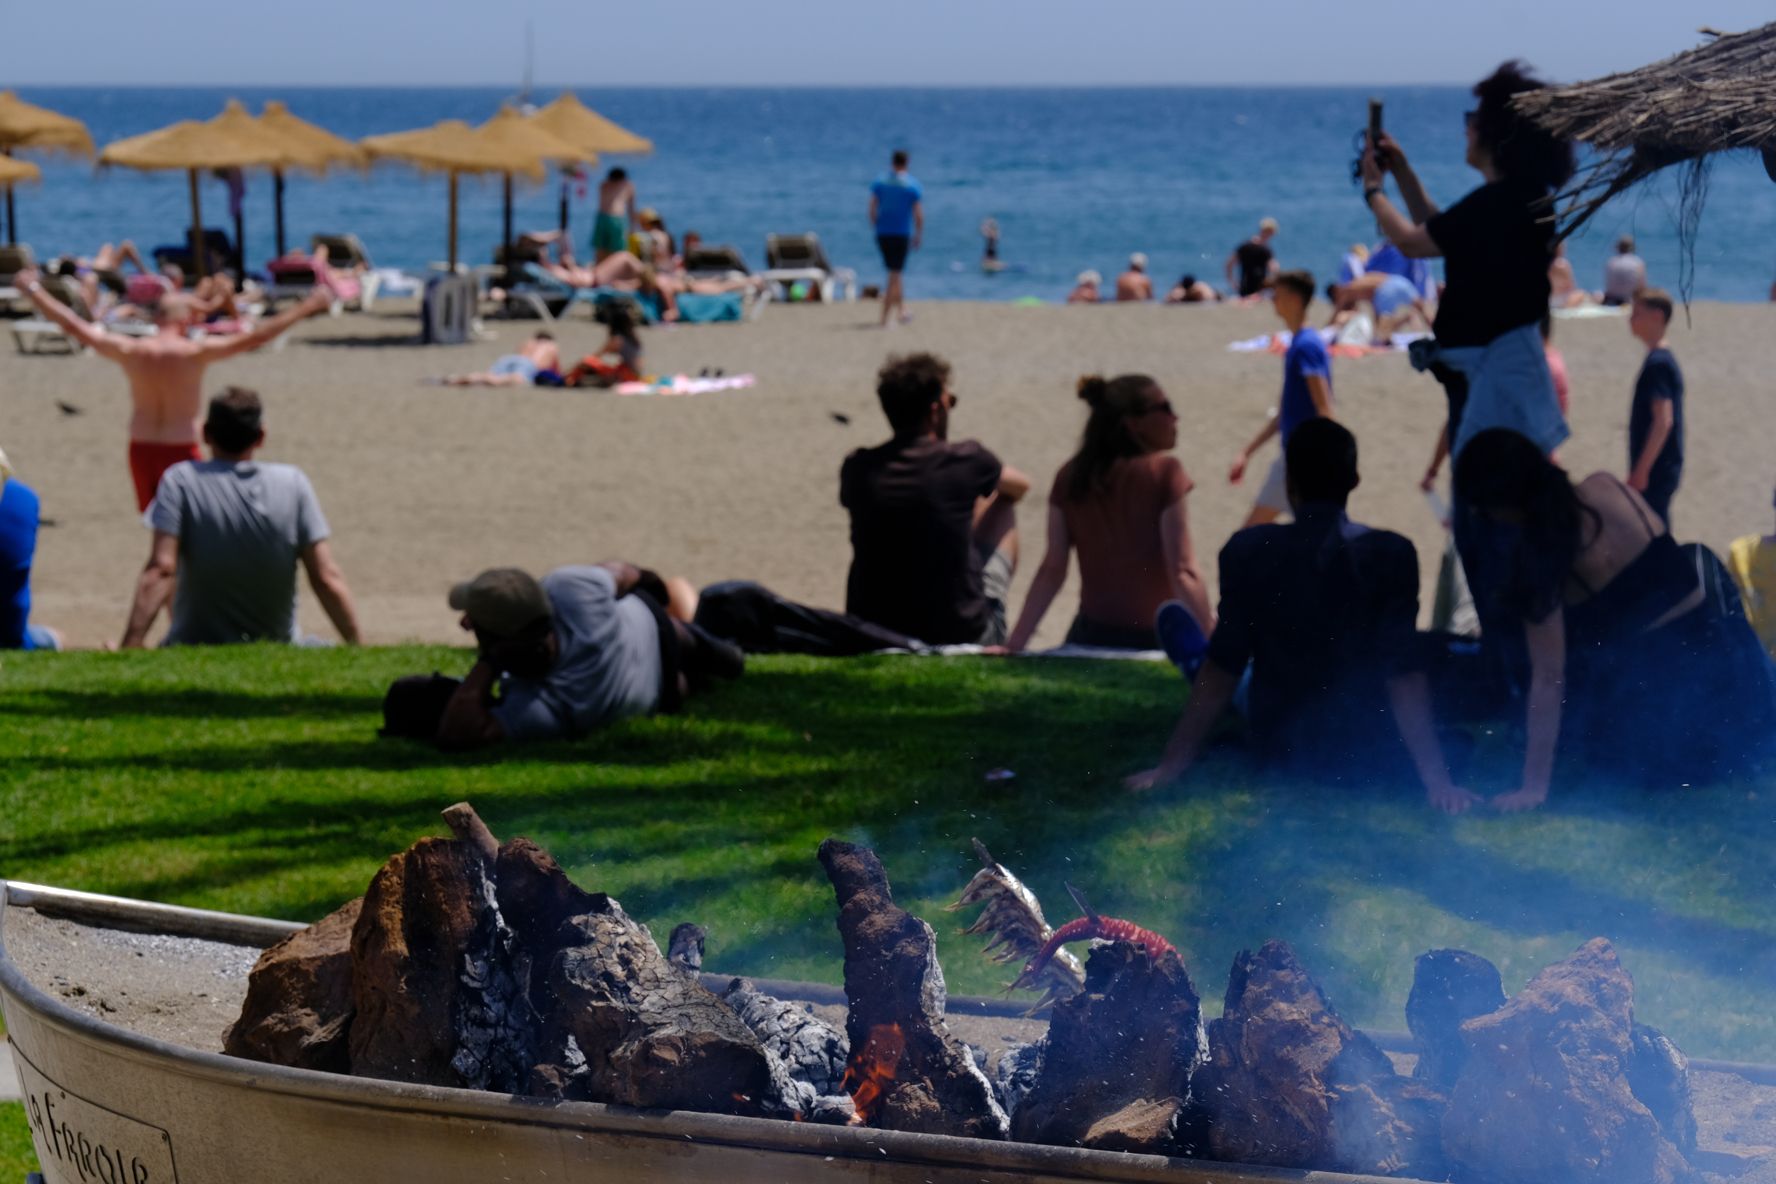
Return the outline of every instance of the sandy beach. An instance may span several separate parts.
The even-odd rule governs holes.
[[[952,435],[975,438],[1035,477],[1042,495],[1075,442],[1085,414],[1072,389],[1081,372],[1149,371],[1164,385],[1182,417],[1179,453],[1197,484],[1188,506],[1199,560],[1213,580],[1215,552],[1244,516],[1270,453],[1241,488],[1226,483],[1227,464],[1275,399],[1281,368],[1276,356],[1228,353],[1227,343],[1278,328],[1269,307],[1039,307],[914,301],[915,323],[887,334],[874,328],[875,304],[769,308],[759,323],[646,330],[647,365],[653,371],[756,373],[754,389],[681,399],[546,389],[447,389],[421,384],[424,375],[480,368],[524,339],[534,322],[489,320],[495,339],[460,347],[419,347],[411,304],[304,323],[286,346],[213,367],[209,387],[254,386],[267,402],[267,459],[302,465],[318,491],[369,642],[463,639],[443,599],[448,584],[489,565],[517,564],[539,572],[560,564],[622,557],[703,583],[745,576],[809,603],[841,608],[850,546],[835,479],[845,453],[887,437],[873,394],[873,374],[887,353],[932,349],[953,361],[959,402]],[[0,351],[0,445],[42,497],[44,519],[33,577],[35,621],[61,628],[72,645],[97,646],[120,636],[149,537],[135,511],[125,464],[127,395],[117,368],[97,357],[25,356]],[[1671,340],[1687,379],[1688,467],[1673,511],[1678,535],[1723,549],[1734,536],[1771,529],[1776,422],[1763,411],[1776,361],[1771,305],[1699,304],[1675,319]],[[1443,536],[1417,486],[1444,410],[1440,390],[1396,354],[1335,362],[1337,406],[1361,440],[1363,480],[1352,516],[1408,534],[1419,548],[1428,603]],[[1641,351],[1621,317],[1560,321],[1556,335],[1572,376],[1574,436],[1562,457],[1576,471],[1625,471],[1627,410]],[[1043,545],[1043,500],[1034,493],[1021,520],[1024,550],[1011,610],[1016,614]],[[605,336],[582,309],[556,329],[566,357],[595,349]],[[1058,643],[1075,609],[1076,576],[1047,618],[1038,642]],[[305,587],[303,627],[329,638],[332,630]]]

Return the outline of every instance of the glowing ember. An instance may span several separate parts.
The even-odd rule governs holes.
[[[844,1080],[844,1089],[852,1097],[856,1111],[850,1125],[869,1125],[875,1120],[890,1083],[896,1079],[899,1064],[905,1051],[905,1039],[899,1024],[873,1026],[861,1049],[854,1050],[848,1063]]]

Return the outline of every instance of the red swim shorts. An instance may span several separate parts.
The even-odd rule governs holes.
[[[162,475],[173,465],[183,461],[198,461],[203,459],[196,443],[180,443],[174,444],[131,440],[128,451],[129,465],[135,488],[139,511],[145,511],[155,495]]]

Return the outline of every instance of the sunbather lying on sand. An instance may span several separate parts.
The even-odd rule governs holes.
[[[559,351],[552,335],[545,331],[538,331],[518,348],[517,352],[500,357],[484,372],[449,375],[437,381],[450,386],[533,386],[540,372],[560,373]]]

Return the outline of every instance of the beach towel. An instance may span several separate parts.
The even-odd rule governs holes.
[[[1349,358],[1403,352],[1414,342],[1429,335],[1421,332],[1395,333],[1386,345],[1366,344],[1339,344],[1336,332],[1328,328],[1317,328],[1310,330],[1319,334],[1333,356]],[[1229,343],[1228,352],[1285,354],[1292,339],[1292,334],[1287,330]]]
[[[732,292],[720,294],[685,293],[678,296],[676,302],[680,324],[693,324],[728,322],[740,322],[743,318],[745,305],[742,292]]]
[[[617,394],[625,396],[687,396],[745,389],[755,385],[757,379],[751,374],[746,374],[713,378],[680,374],[655,378],[648,381],[622,383],[611,389]]]
[[[1630,310],[1628,305],[1612,306],[1593,304],[1574,307],[1553,309],[1551,315],[1558,319],[1587,319],[1627,316]]]

